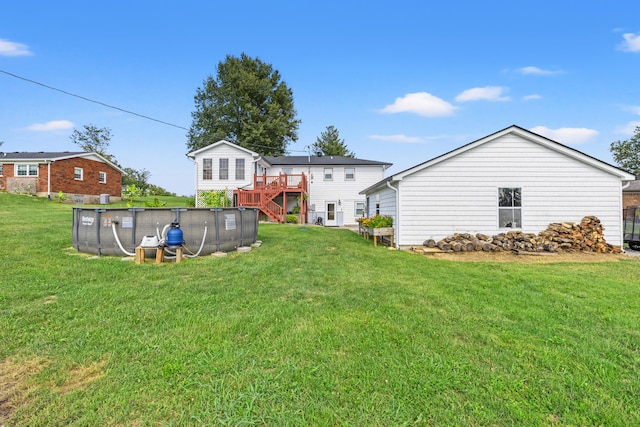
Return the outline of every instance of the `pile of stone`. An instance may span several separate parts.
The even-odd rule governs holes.
[[[495,252],[508,251],[538,253],[547,252],[551,253],[562,252],[585,252],[608,253],[622,253],[621,247],[608,244],[605,240],[603,234],[604,227],[596,216],[585,216],[579,224],[573,222],[551,223],[547,229],[537,234],[525,233],[518,231],[511,231],[493,236],[489,236],[482,234],[457,233],[438,241],[431,239],[425,241],[424,246],[428,248],[437,248],[442,251],[464,252],[477,251]]]

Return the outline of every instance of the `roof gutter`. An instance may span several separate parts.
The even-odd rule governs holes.
[[[398,189],[397,189],[391,185],[389,181],[387,181],[386,184],[388,188],[392,189],[395,193],[395,211],[396,209],[395,215],[396,217],[395,222],[395,226],[396,226],[394,231],[395,237],[395,245],[396,249],[399,249],[399,240],[400,235],[399,218],[399,194]]]

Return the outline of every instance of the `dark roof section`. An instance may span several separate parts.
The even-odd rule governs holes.
[[[0,160],[4,159],[23,160],[36,160],[53,159],[65,157],[71,157],[79,155],[86,154],[85,152],[70,152],[65,152],[4,152],[0,152]]]
[[[640,180],[636,180],[634,181],[630,181],[628,186],[625,188],[623,188],[623,192],[627,193],[636,192],[640,192]]]
[[[263,156],[264,160],[273,166],[294,165],[339,165],[356,166],[361,165],[378,166],[391,166],[392,163],[353,158],[340,156]]]

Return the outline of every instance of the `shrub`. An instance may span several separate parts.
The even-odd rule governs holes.
[[[205,207],[213,208],[215,207],[219,208],[230,207],[232,206],[232,202],[227,195],[226,190],[218,190],[220,191],[213,190],[202,192],[201,199]]]
[[[288,223],[292,223],[294,224],[298,222],[298,220],[297,215],[296,215],[291,214],[286,216],[286,222]]]

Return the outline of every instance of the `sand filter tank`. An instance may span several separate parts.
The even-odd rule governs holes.
[[[166,242],[167,246],[182,246],[184,242],[183,233],[178,222],[172,222],[170,228],[167,233]]]

